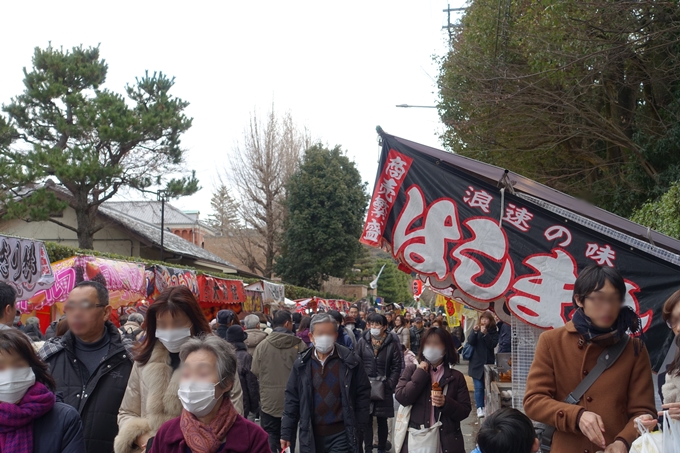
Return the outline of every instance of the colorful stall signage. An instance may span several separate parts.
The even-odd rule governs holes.
[[[256,312],[264,312],[264,306],[262,298],[263,292],[259,291],[255,291],[246,289],[245,291],[245,301],[243,307],[244,311],[249,313]]]
[[[48,288],[54,283],[55,279],[45,247],[43,242],[4,236],[0,236],[0,281],[4,282],[13,287],[17,295],[18,300],[27,299]]]
[[[680,267],[639,247],[632,247],[624,242],[623,233],[607,233],[595,224],[578,223],[550,210],[540,201],[534,202],[491,184],[484,179],[444,161],[446,154],[381,132],[383,148],[368,216],[361,238],[362,243],[388,248],[405,272],[417,274],[434,288],[456,288],[469,300],[488,306],[501,298],[507,299],[507,307],[518,320],[543,329],[552,329],[564,325],[571,317],[573,286],[579,271],[591,263],[616,267],[625,278],[627,290],[624,303],[640,314],[652,356],[659,354],[670,332],[659,314],[664,301],[680,287]]]
[[[240,304],[246,301],[243,282],[240,280],[228,280],[200,274],[197,278],[199,290],[199,302],[203,303],[222,304]]]
[[[88,280],[97,281],[105,285],[109,291],[109,303],[115,309],[137,303],[146,296],[144,268],[143,264],[112,260],[91,256],[75,256],[52,264],[52,271],[55,279],[54,283],[50,288],[40,291],[27,300],[17,302],[18,309],[25,313],[40,310],[66,300],[71,291],[79,282]]]
[[[154,299],[164,290],[168,287],[175,286],[187,286],[197,298],[200,294],[196,272],[193,270],[174,268],[163,265],[154,265],[146,268],[147,292],[147,296]]]

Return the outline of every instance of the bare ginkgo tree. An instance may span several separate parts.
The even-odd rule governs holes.
[[[301,154],[311,143],[310,135],[306,130],[297,126],[289,112],[279,116],[273,109],[263,119],[253,113],[242,140],[234,146],[230,160],[231,164],[223,179],[231,181],[236,191],[239,223],[228,232],[233,241],[233,253],[252,272],[256,272],[268,278],[272,276],[274,260],[279,251],[279,239],[285,215],[283,203],[286,197],[286,183],[297,168]]]

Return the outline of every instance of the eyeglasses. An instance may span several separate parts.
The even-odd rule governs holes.
[[[106,307],[108,304],[103,304],[95,303],[87,301],[82,301],[80,302],[68,302],[63,306],[64,312],[73,311],[87,311],[91,310],[96,307]]]

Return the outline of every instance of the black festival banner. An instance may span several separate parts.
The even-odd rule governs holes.
[[[558,328],[568,322],[572,311],[572,290],[579,270],[592,263],[616,267],[626,279],[627,292],[624,303],[636,310],[641,317],[649,349],[655,359],[660,355],[671,334],[661,317],[662,304],[680,285],[680,268],[674,264],[568,219],[451,165],[442,165],[439,160],[415,149],[385,133],[382,137],[383,145],[376,182],[361,241],[367,245],[388,248],[404,272],[418,275],[433,287],[449,293],[453,291],[471,306],[478,309],[498,307],[497,301],[504,301],[504,309],[523,322],[542,329]]]

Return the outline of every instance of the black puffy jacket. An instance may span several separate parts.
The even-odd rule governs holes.
[[[474,352],[472,357],[469,362],[468,371],[468,375],[473,378],[482,381],[484,380],[484,365],[489,364],[495,364],[495,359],[494,350],[498,344],[499,338],[499,333],[497,328],[493,327],[484,334],[480,331],[473,331],[468,338],[468,343],[474,347]]]
[[[236,342],[231,344],[236,348],[237,364],[238,364],[237,373],[239,377],[243,393],[243,399],[244,417],[247,417],[249,413],[258,413],[260,404],[259,383],[257,378],[252,371],[252,363],[253,359],[247,350],[247,346],[242,342]]]
[[[285,391],[285,399],[281,430],[281,439],[290,440],[296,435],[299,421],[299,440],[300,452],[316,452],[313,427],[314,411],[314,400],[311,363],[314,350],[313,346],[299,354],[292,368]],[[369,429],[370,384],[362,363],[352,351],[345,347],[336,343],[335,347],[341,362],[340,369],[340,374],[342,394],[342,409],[348,443],[352,448],[351,452],[356,453],[362,450],[364,429]]]
[[[123,341],[117,329],[111,322],[107,321],[105,326],[110,336],[109,351],[93,375],[85,383],[80,367],[86,368],[76,357],[74,344],[75,340],[73,334],[69,331],[64,336],[47,341],[38,354],[49,366],[51,374],[56,381],[57,391],[63,398],[64,402],[77,409],[83,422],[83,433],[86,451],[90,453],[108,453],[113,451],[113,441],[118,432],[117,419],[119,408],[127,386],[127,382],[133,365],[131,353],[127,348],[132,344]]]
[[[384,401],[371,402],[371,415],[386,418],[394,417],[394,412],[393,395],[400,377],[402,365],[403,357],[401,350],[401,345],[397,336],[391,333],[387,333],[385,339],[378,352],[377,357],[374,353],[371,338],[370,330],[364,333],[358,343],[356,352],[363,364],[369,379],[376,378],[384,378],[385,382],[385,396]]]

